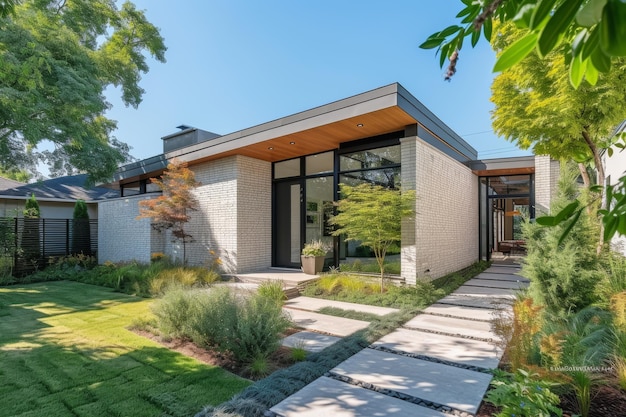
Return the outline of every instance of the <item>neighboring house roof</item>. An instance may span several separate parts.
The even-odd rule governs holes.
[[[34,194],[38,200],[62,200],[73,201],[81,199],[87,202],[112,198],[119,197],[119,191],[114,189],[96,186],[90,187],[86,187],[87,174],[81,174],[72,176],[60,177],[29,184],[22,184],[3,190],[0,189],[0,198],[26,198]]]
[[[20,186],[25,185],[24,183],[10,179],[4,178],[5,177],[0,177],[0,191]]]

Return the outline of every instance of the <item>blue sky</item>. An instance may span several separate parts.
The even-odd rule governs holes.
[[[131,155],[141,159],[162,153],[161,137],[177,131],[176,126],[184,124],[221,134],[225,134],[289,115],[398,81],[434,113],[478,150],[480,158],[496,158],[531,154],[496,136],[491,131],[490,111],[493,105],[489,102],[494,55],[484,39],[475,50],[468,47],[461,52],[457,73],[450,82],[445,82],[433,50],[421,50],[418,46],[432,33],[454,23],[453,19],[460,8],[459,0],[316,1],[280,0],[253,1],[221,0],[135,0],[136,8],[145,10],[148,19],[159,28],[168,48],[165,65],[151,60],[149,73],[144,75],[140,85],[147,91],[138,110],[122,105],[117,90],[111,89],[106,94],[113,107],[107,116],[119,122],[116,137],[132,146]]]

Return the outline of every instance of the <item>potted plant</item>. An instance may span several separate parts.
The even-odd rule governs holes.
[[[314,275],[323,270],[325,256],[328,251],[328,247],[320,240],[316,240],[305,244],[301,254],[302,269],[305,274]]]

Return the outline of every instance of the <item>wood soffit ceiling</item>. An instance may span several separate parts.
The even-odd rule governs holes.
[[[515,168],[484,170],[473,170],[473,173],[478,176],[509,176],[516,175],[535,174],[535,167],[521,167],[519,168]]]
[[[287,135],[213,155],[190,162],[191,165],[234,155],[242,155],[270,162],[274,162],[305,155],[337,149],[341,143],[379,135],[404,129],[408,125],[416,124],[416,120],[397,106],[383,109]]]

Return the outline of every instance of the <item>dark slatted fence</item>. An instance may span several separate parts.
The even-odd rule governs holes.
[[[3,218],[0,222],[0,254],[6,263],[8,257],[13,257],[13,275],[20,276],[27,274],[45,265],[51,257],[57,257],[80,254],[96,256],[97,252],[98,234],[97,220],[47,219]]]

